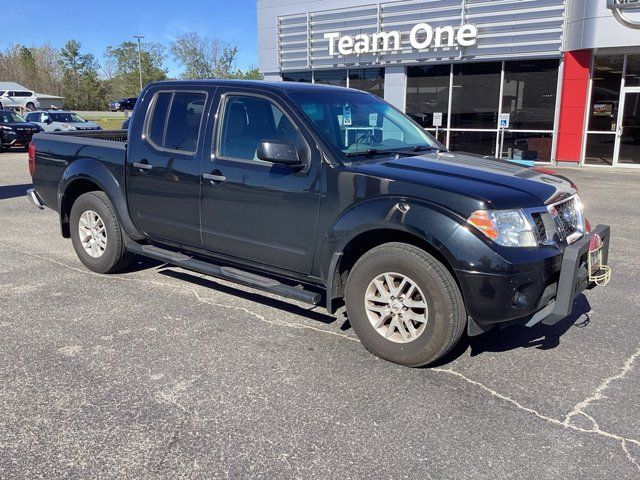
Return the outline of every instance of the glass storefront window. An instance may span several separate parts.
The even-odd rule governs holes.
[[[625,87],[636,87],[640,86],[640,55],[628,55],[627,60],[625,80]]]
[[[349,69],[349,87],[367,92],[372,93],[384,99],[384,69],[378,69],[374,68],[372,69]]]
[[[494,156],[496,148],[496,131],[485,132],[467,131],[451,131],[450,136],[450,143],[449,148],[453,151],[469,152],[481,155],[490,156]]]
[[[341,70],[319,70],[314,72],[315,83],[347,87],[347,72],[346,68]]]
[[[433,66],[407,67],[407,76],[406,113],[425,128],[431,128],[433,124],[433,112],[443,112],[442,128],[447,126],[450,78],[451,65],[437,65]]]
[[[287,72],[282,74],[283,81],[298,82],[308,83],[312,83],[312,71],[305,71],[303,72]]]
[[[615,135],[611,134],[597,134],[588,134],[587,139],[585,158],[585,163],[592,165],[612,165],[613,161],[615,142]]]
[[[559,64],[558,60],[546,60],[528,61],[505,62],[504,84],[502,102],[502,113],[511,113],[510,122],[511,129],[522,130],[553,130],[555,113]]]
[[[588,131],[616,131],[620,92],[624,57],[622,56],[600,56],[595,58],[594,62],[592,84],[591,108]]]
[[[478,63],[458,64],[454,65],[453,78],[451,128],[497,128],[500,87],[502,63]]]
[[[430,133],[432,137],[437,139],[442,145],[446,145],[447,130],[443,128],[439,128],[436,136],[436,129],[434,128],[428,128],[424,130],[426,130]]]
[[[552,133],[533,133],[511,132],[506,132],[504,138],[503,149],[501,158],[515,160],[523,160],[539,162],[550,162],[551,160],[553,137]]]

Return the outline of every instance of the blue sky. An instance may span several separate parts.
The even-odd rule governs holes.
[[[238,66],[244,68],[258,63],[257,52],[256,0],[127,0],[62,0],[56,1],[31,0],[20,1],[19,16],[30,21],[19,22],[19,26],[4,28],[0,41],[0,50],[16,43],[34,46],[48,43],[57,48],[62,47],[67,40],[73,38],[81,42],[83,51],[93,53],[101,63],[107,46],[116,45],[126,40],[135,40],[132,36],[136,34],[144,35],[146,41],[161,43],[167,45],[180,33],[194,31],[202,35],[223,40],[237,45],[239,49]],[[172,76],[178,75],[179,70],[169,55],[167,66]]]

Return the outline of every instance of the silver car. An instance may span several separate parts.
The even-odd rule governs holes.
[[[97,123],[85,120],[76,113],[65,111],[34,111],[25,115],[27,121],[35,123],[42,127],[45,132],[77,131],[94,130],[101,130],[102,128]]]
[[[0,109],[4,108],[8,108],[12,109],[17,108],[23,108],[27,110],[34,110],[40,107],[40,103],[33,91],[25,90],[0,90]]]

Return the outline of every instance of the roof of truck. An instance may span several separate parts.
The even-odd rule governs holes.
[[[338,86],[319,84],[312,84],[304,82],[274,82],[258,80],[242,80],[220,79],[214,79],[210,80],[174,80],[154,82],[150,85],[156,85],[181,87],[190,86],[196,87],[211,86],[234,86],[238,87],[243,86],[250,87],[254,87],[271,91],[276,91],[280,92],[287,91],[307,91],[311,90],[326,91],[355,91],[354,89]]]

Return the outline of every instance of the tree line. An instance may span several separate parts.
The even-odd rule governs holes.
[[[105,61],[101,65],[93,54],[83,51],[81,43],[70,39],[62,48],[57,49],[47,44],[35,47],[16,44],[0,52],[0,81],[13,81],[39,93],[63,96],[65,108],[79,110],[104,110],[109,100],[125,97],[136,97],[139,93],[138,43],[131,41],[126,41],[114,46],[108,46],[104,54]],[[251,79],[262,79],[256,66],[243,71],[236,66],[238,48],[232,44],[193,33],[186,33],[179,36],[168,46],[156,43],[143,42],[141,46],[140,64],[142,69],[143,85],[153,81],[169,79],[166,63],[170,55],[181,69],[180,79],[230,78]]]

